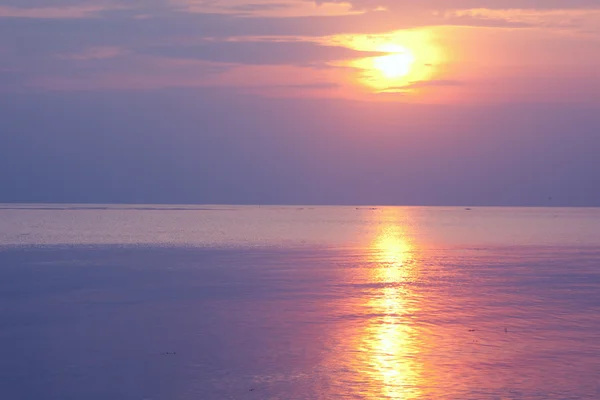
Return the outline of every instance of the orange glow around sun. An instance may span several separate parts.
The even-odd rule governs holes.
[[[425,29],[418,30],[407,30],[375,35],[342,35],[328,38],[328,44],[341,45],[359,51],[373,52],[373,56],[337,63],[341,66],[349,67],[356,72],[354,80],[362,86],[372,92],[387,92],[416,93],[418,83],[436,78],[442,65],[446,62],[446,57],[442,48],[439,44],[433,31]]]

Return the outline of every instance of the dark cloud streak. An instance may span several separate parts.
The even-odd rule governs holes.
[[[222,42],[212,41],[192,46],[170,47],[152,47],[140,50],[144,53],[172,58],[186,58],[216,62],[235,63],[251,65],[305,65],[309,63],[331,61],[373,56],[380,54],[376,52],[361,52],[344,47],[328,46],[307,42],[283,42],[279,41],[271,42],[267,41],[257,42],[234,42],[228,41]]]

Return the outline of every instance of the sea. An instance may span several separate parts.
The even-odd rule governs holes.
[[[496,399],[600,399],[600,208],[559,208],[252,206],[0,204],[0,400],[163,400]]]

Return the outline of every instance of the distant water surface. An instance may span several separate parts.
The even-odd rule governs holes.
[[[600,399],[600,209],[530,208],[311,207],[10,205],[0,205],[0,399],[176,399]]]

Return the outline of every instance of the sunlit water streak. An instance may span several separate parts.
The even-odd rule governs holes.
[[[600,397],[600,321],[600,210],[591,209],[511,209],[308,207],[74,206],[13,206],[0,207],[0,398],[49,399],[393,399],[567,399]]]

